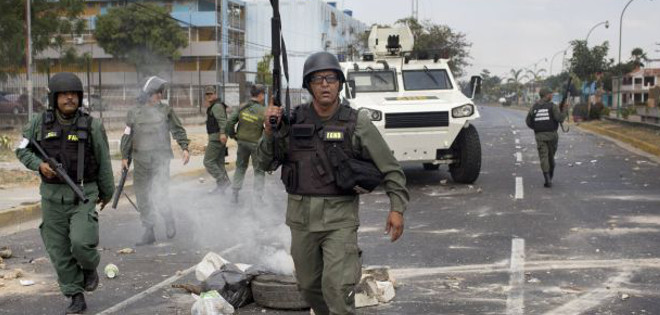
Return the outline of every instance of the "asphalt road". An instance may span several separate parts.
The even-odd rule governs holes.
[[[445,167],[435,171],[424,171],[420,165],[405,168],[412,199],[406,216],[406,230],[401,241],[392,244],[382,233],[389,203],[382,190],[362,197],[360,240],[365,265],[389,265],[398,285],[394,302],[376,307],[360,309],[358,314],[660,314],[660,205],[658,161],[626,150],[607,140],[576,130],[561,135],[553,189],[544,188],[533,133],[524,126],[524,112],[494,107],[479,107],[482,117],[476,124],[481,137],[483,157],[481,176],[474,185],[454,185]],[[122,248],[131,247],[141,234],[138,216],[126,202],[117,210],[104,210],[101,215],[101,267],[114,262],[120,269],[120,276],[111,280],[103,279],[98,290],[87,296],[89,314],[113,309],[118,314],[189,314],[193,299],[181,290],[169,288],[168,279],[178,283],[197,283],[191,268],[210,250],[233,262],[254,263],[284,270],[291,267],[285,254],[289,238],[288,229],[283,224],[285,197],[277,176],[271,174],[268,178],[266,198],[268,206],[252,207],[249,200],[250,180],[246,183],[240,207],[232,207],[226,197],[204,194],[211,182],[200,183],[197,179],[172,184],[172,205],[177,211],[179,232],[174,240],[166,240],[162,223],[157,228],[158,245],[138,248],[136,253],[124,255],[116,252]],[[16,257],[6,261],[8,269],[23,268],[27,278],[37,281],[34,286],[22,287],[13,280],[4,280],[5,288],[0,287],[0,314],[53,314],[62,311],[68,302],[58,292],[52,268],[48,262],[38,258],[45,256],[37,229],[2,237],[0,245],[11,245]],[[254,304],[238,310],[238,314],[309,314],[305,312],[280,312],[262,309]]]

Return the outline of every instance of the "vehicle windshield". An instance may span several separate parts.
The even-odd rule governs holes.
[[[402,72],[404,86],[405,90],[428,90],[449,89],[453,88],[445,69],[423,69],[421,70],[407,70]]]
[[[356,89],[358,93],[371,92],[393,92],[397,91],[397,87],[395,79],[395,75],[393,70],[364,70],[366,71],[352,72],[348,72],[348,80],[354,80],[356,85]]]

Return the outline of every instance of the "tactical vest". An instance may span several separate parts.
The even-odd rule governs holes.
[[[557,121],[553,116],[552,111],[554,105],[550,101],[545,103],[535,103],[533,110],[533,130],[536,132],[541,132],[556,131],[559,125]]]
[[[258,142],[262,135],[264,119],[263,114],[258,111],[254,112],[251,108],[258,103],[251,101],[250,102],[240,107],[238,115],[238,123],[236,137],[239,140],[254,143]]]
[[[44,111],[41,130],[42,136],[39,142],[46,154],[61,163],[70,178],[79,183],[78,173],[79,149],[81,149],[84,157],[82,178],[84,183],[95,182],[97,178],[99,166],[93,152],[92,144],[92,140],[90,136],[91,130],[92,118],[87,114],[77,113],[72,125],[62,125],[51,113],[50,118]],[[66,184],[59,177],[47,178],[42,175],[42,180],[47,183],[54,184]],[[82,141],[82,146],[78,146]]]
[[[223,104],[216,102],[215,102],[207,109],[207,113],[206,128],[208,134],[211,134],[220,132],[220,128],[216,118],[213,114],[212,109],[215,105],[224,106]]]
[[[331,119],[321,124],[320,119],[310,104],[302,104],[295,109],[292,116],[289,133],[289,145],[286,159],[282,167],[281,178],[288,193],[301,195],[324,196],[355,195],[354,190],[343,190],[336,185],[335,173],[327,152],[330,147],[340,147],[348,157],[354,157],[351,140],[357,123],[357,111],[348,106],[342,105]]]
[[[171,144],[167,114],[157,108],[158,107],[144,105],[137,110],[133,127],[133,150],[137,152],[146,151],[158,151],[171,152]]]

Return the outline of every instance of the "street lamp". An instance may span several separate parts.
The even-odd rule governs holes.
[[[607,20],[603,22],[601,22],[593,26],[587,34],[585,41],[585,46],[589,47],[588,46],[588,40],[590,35],[595,28],[599,26],[604,24],[606,29],[609,28],[609,21]]]
[[[620,68],[621,62],[621,54],[622,32],[622,28],[623,16],[627,8],[634,0],[629,0],[622,11],[620,18],[620,27],[619,40],[618,63],[620,72],[618,73],[620,74],[618,82],[618,93],[617,97],[618,101],[617,106],[617,118],[621,117],[620,116],[621,108],[622,95],[621,88],[623,77],[623,70],[621,66]]]
[[[550,66],[550,71],[549,73],[551,77],[553,73],[553,65],[554,59],[558,54],[563,52],[565,58],[566,53],[568,49],[568,46],[567,48],[559,51],[555,53],[551,59]]]

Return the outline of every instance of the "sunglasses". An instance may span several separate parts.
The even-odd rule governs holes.
[[[328,84],[330,84],[335,83],[339,81],[339,77],[334,74],[330,74],[332,75],[321,76],[323,75],[315,75],[310,78],[310,83],[315,84],[321,84],[324,79]]]
[[[213,93],[205,93],[206,96],[213,95],[215,94]]]

